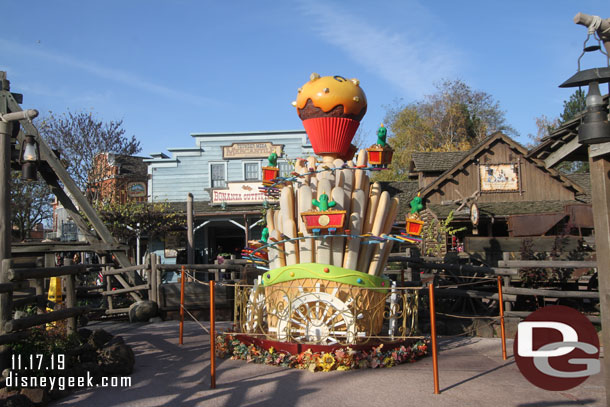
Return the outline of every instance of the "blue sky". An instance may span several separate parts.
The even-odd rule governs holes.
[[[370,104],[362,125],[370,142],[389,105],[412,102],[434,91],[434,84],[443,79],[462,79],[473,88],[490,93],[506,112],[507,121],[520,133],[519,141],[526,143],[528,133],[536,133],[535,116],[556,117],[572,91],[556,87],[575,72],[587,28],[573,24],[572,18],[578,11],[610,18],[610,4],[607,0],[451,1],[296,1],[158,1],[130,0],[78,1],[74,0],[32,1],[24,8],[22,0],[2,0],[3,29],[0,35],[0,70],[7,71],[13,91],[25,94],[22,107],[56,112],[92,110],[103,120],[123,120],[127,134],[141,140],[143,156],[170,148],[195,146],[190,133],[302,129],[301,123],[291,103],[312,72],[358,78]],[[599,54],[584,57],[583,68],[603,65],[606,61]]]

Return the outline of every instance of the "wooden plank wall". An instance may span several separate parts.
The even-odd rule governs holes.
[[[498,140],[487,149],[476,157],[481,165],[490,164],[516,163],[521,155],[522,187],[522,195],[518,192],[486,192],[481,194],[478,200],[480,202],[534,201],[571,200],[575,199],[575,193],[559,181],[514,150],[502,140]],[[479,189],[479,169],[477,164],[471,161],[463,170],[458,173],[448,182],[441,186],[442,191],[436,190],[427,195],[428,203],[440,203],[445,200],[454,200],[469,196]],[[461,197],[457,192],[461,192]]]

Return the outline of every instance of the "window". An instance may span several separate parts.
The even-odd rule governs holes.
[[[244,162],[244,180],[247,181],[256,180],[260,180],[261,178],[261,174],[260,163],[258,162]]]
[[[294,171],[294,169],[290,162],[286,161],[280,161],[278,162],[279,168],[279,173],[280,177],[290,177],[292,172]]]
[[[212,188],[222,188],[226,187],[226,163],[210,163],[211,185]]]

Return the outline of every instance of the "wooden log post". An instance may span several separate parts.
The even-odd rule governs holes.
[[[150,300],[155,301],[158,305],[158,285],[156,269],[156,256],[153,252],[149,257],[150,267],[149,272],[149,276],[151,287],[151,293]]]
[[[510,288],[511,284],[511,277],[509,276],[503,276],[503,289]],[[505,301],[503,305],[504,305],[504,310],[508,311],[512,311],[512,302],[508,301]],[[510,253],[508,252],[503,252],[503,261],[506,261],[505,262],[510,260]]]
[[[106,288],[108,292],[112,292],[112,281],[111,283],[112,276],[110,275],[104,275],[104,277],[106,281]],[[107,300],[108,310],[112,312],[113,308],[112,296],[108,295],[110,296],[107,296]],[[106,270],[110,269],[108,268],[110,267],[105,267]]]
[[[608,297],[610,293],[610,155],[591,157],[591,152],[589,152],[592,204],[594,221],[597,264],[598,269],[600,308],[603,329],[601,333],[602,345],[605,350],[610,350],[610,313]],[[610,357],[603,357],[602,362],[605,373],[606,402],[610,403]]]
[[[157,283],[157,304],[161,305],[162,298],[161,289],[162,278],[161,277],[161,270],[159,267],[155,267],[155,279]],[[161,256],[158,256],[155,254],[152,255],[155,256],[155,266],[158,266],[161,261]]]
[[[75,276],[72,274],[64,277],[64,281],[66,293],[65,297],[66,301],[65,303],[67,309],[73,309],[76,305],[76,297],[75,280]],[[69,335],[75,333],[77,325],[76,316],[72,316],[67,319],[67,328],[66,333]]]

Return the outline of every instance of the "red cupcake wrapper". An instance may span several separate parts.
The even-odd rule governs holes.
[[[305,129],[314,150],[317,155],[334,154],[341,156],[346,155],[349,150],[351,142],[359,126],[360,122],[352,119],[345,118],[323,117],[304,120],[303,125]]]

